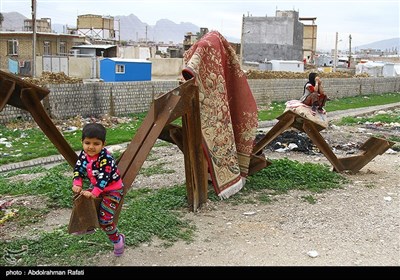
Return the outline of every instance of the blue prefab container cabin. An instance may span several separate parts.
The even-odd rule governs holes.
[[[152,65],[150,61],[141,59],[132,59],[110,58],[105,58],[100,61],[100,77],[103,81],[108,82],[116,82],[139,81],[151,81],[151,67]]]

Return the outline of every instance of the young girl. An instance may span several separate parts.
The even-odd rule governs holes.
[[[304,104],[312,107],[313,115],[317,110],[321,113],[325,112],[323,108],[328,98],[325,94],[322,86],[322,82],[319,76],[316,75],[318,74],[313,72],[309,74],[309,78],[307,82],[304,87],[304,91],[303,95],[300,100]]]
[[[79,193],[89,199],[99,197],[103,198],[100,204],[99,217],[99,223],[102,229],[107,235],[109,239],[114,245],[114,252],[115,256],[121,256],[124,251],[125,236],[119,232],[117,226],[114,221],[114,215],[123,195],[123,185],[119,170],[114,159],[105,147],[106,139],[106,130],[103,125],[96,123],[90,123],[85,125],[82,131],[82,143],[83,149],[80,153],[74,169],[73,185],[72,189],[74,193]],[[82,184],[85,177],[89,178],[91,185],[89,190],[82,190]]]

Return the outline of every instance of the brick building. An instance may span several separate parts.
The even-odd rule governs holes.
[[[31,71],[33,40],[33,35],[31,31],[0,31],[0,70],[7,71],[14,73],[18,73],[24,75],[30,75]],[[36,56],[67,56],[70,50],[73,46],[83,44],[86,37],[75,34],[62,34],[42,32],[36,32]]]

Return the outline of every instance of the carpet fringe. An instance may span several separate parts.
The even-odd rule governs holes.
[[[241,181],[240,179],[239,181],[228,188],[224,190],[220,193],[217,195],[219,196],[221,200],[226,199],[240,191],[244,186],[246,181],[246,179],[245,177],[241,177]]]

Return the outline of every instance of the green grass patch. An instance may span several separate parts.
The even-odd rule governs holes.
[[[395,111],[392,113],[376,114],[376,115],[365,117],[344,117],[339,121],[335,122],[339,125],[353,125],[357,124],[374,123],[384,123],[388,124],[393,123],[400,123],[400,111]]]
[[[0,138],[4,138],[4,144],[0,144],[0,165],[28,160],[36,158],[49,156],[59,154],[58,150],[42,131],[38,128],[23,129],[7,128],[6,126],[0,125]],[[106,145],[113,145],[128,142],[130,142],[140,126],[143,120],[143,114],[139,114],[134,117],[131,123],[123,123],[107,128],[107,140]],[[81,136],[81,129],[70,132],[62,132],[62,135],[75,152],[82,149]]]
[[[379,94],[363,95],[351,97],[346,97],[332,100],[327,102],[325,108],[329,112],[331,112],[339,110],[343,110],[373,106],[382,105],[400,102],[400,94],[396,93],[386,93],[384,94]],[[286,107],[284,102],[272,102],[271,107],[267,110],[260,110],[258,113],[258,117],[260,121],[266,121],[275,119],[283,113]]]
[[[343,110],[373,106],[383,105],[388,104],[400,102],[400,93],[386,93],[384,94],[377,94],[363,95],[350,97],[346,97],[332,100],[327,102],[325,107],[328,112],[331,111]]]
[[[120,216],[118,228],[126,235],[126,246],[137,246],[144,242],[151,242],[155,236],[162,241],[162,246],[171,246],[175,241],[182,240],[189,242],[193,240],[195,228],[191,223],[183,218],[187,206],[186,189],[183,185],[174,187],[156,190],[145,189],[132,190],[126,195],[124,204]],[[43,232],[35,233],[34,239],[26,237],[0,241],[0,252],[20,250],[25,245],[28,249],[27,254],[22,254],[15,260],[15,264],[4,258],[0,260],[0,265],[89,265],[92,257],[99,253],[105,251],[111,252],[113,247],[106,236],[101,230],[97,230],[95,234],[83,236],[75,236],[67,234],[67,228],[64,226],[51,232]],[[26,224],[23,219],[15,221],[21,226]],[[30,210],[22,210],[37,216],[37,212]],[[65,198],[71,200],[69,193]],[[71,192],[69,185],[67,189]],[[35,222],[39,221],[35,217]]]
[[[269,203],[274,200],[273,196],[279,194],[286,193],[291,190],[301,190],[313,192],[322,192],[330,189],[343,187],[349,181],[339,173],[332,172],[327,164],[301,163],[297,161],[285,158],[283,159],[273,160],[271,165],[248,177],[244,188],[239,192],[226,201],[235,205],[245,203],[251,204],[264,203]],[[209,199],[215,201],[219,200],[218,196],[213,192],[209,191]]]
[[[146,177],[149,177],[153,175],[160,174],[168,174],[175,173],[175,171],[176,170],[166,169],[163,167],[168,163],[164,162],[161,162],[149,167],[142,167],[138,173]]]
[[[262,110],[258,111],[258,117],[259,121],[264,121],[273,120],[275,119],[283,113],[286,107],[285,102],[272,102],[270,108],[267,110]]]
[[[26,174],[37,174],[40,170],[41,176],[29,180],[29,176],[25,176],[25,180],[8,180],[12,176],[22,174],[22,171],[6,173],[0,175],[0,194],[19,195],[42,195],[48,198],[47,203],[47,207],[58,207],[60,208],[72,206],[71,200],[72,196],[72,168],[65,163],[49,169],[35,168],[29,169],[25,169]]]
[[[164,241],[164,246],[169,246],[178,240],[184,240],[188,242],[192,240],[195,228],[189,222],[184,220],[182,216],[185,211],[181,211],[187,207],[186,189],[183,185],[170,188],[165,188],[157,190],[148,190],[132,191],[128,193],[126,199],[119,224],[119,228],[127,235],[127,244],[137,246],[143,242],[150,242],[155,235]]]
[[[305,190],[316,192],[320,192],[329,189],[341,187],[347,180],[338,173],[330,171],[330,166],[323,164],[303,163],[285,158],[283,159],[273,160],[271,165],[261,170],[255,174],[249,177],[245,187],[245,191],[269,189],[275,193],[285,193],[292,189]]]
[[[0,164],[7,164],[7,163],[23,161],[30,159],[35,158],[53,155],[59,153],[55,147],[47,137],[41,130],[34,128],[24,130],[16,129],[9,129],[4,126],[0,126],[0,138],[6,139],[2,142],[5,144],[0,144]]]

